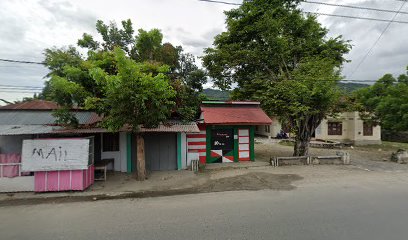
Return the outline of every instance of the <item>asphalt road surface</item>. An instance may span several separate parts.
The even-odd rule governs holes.
[[[302,187],[289,191],[276,191],[270,190],[215,193],[141,199],[129,199],[105,201],[0,207],[0,239],[131,239],[301,239],[326,240],[342,239],[353,240],[376,239],[381,240],[408,239],[408,186],[404,183],[385,183],[380,180],[362,184],[357,182],[344,184],[320,184]]]

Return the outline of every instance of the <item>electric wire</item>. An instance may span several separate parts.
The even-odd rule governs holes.
[[[404,1],[397,12],[391,20],[383,30],[379,36],[374,43],[363,57],[356,67],[352,72],[350,76],[351,78],[355,73],[359,68],[360,68],[363,63],[371,53],[373,50],[377,45],[387,30],[394,21],[397,16],[404,6],[405,6],[406,2],[407,1]]]

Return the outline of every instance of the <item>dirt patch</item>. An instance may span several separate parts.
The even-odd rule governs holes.
[[[247,174],[211,180],[203,185],[197,187],[197,192],[213,192],[228,191],[251,190],[262,190],[266,189],[277,190],[292,190],[296,187],[290,184],[295,181],[300,180],[304,178],[294,174],[274,174],[262,172],[252,172]]]

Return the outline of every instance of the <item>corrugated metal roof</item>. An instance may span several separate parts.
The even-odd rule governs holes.
[[[255,105],[249,105],[247,106],[228,107],[226,106],[217,107],[203,106],[201,108],[202,112],[202,116],[205,124],[228,125],[268,125],[272,123],[272,121],[260,107]]]
[[[55,123],[55,119],[52,115],[52,111],[26,111],[6,110],[2,110],[0,113],[0,125],[51,125]],[[74,114],[77,118],[80,124],[92,124],[97,122],[101,120],[101,119],[96,113],[92,112],[82,111],[74,112]]]
[[[143,133],[156,132],[170,132],[168,133],[175,132],[196,133],[200,132],[199,128],[195,122],[184,123],[176,121],[170,121],[165,124],[161,124],[156,128],[145,128],[141,127],[139,131],[139,132]],[[109,131],[103,128],[81,128],[79,129],[59,129],[54,131],[53,133],[79,133],[77,134],[84,133],[100,133],[107,132]],[[127,132],[131,131],[129,127],[125,127],[120,130],[120,132]]]
[[[62,128],[60,127],[54,126],[34,125],[0,125],[0,135],[15,135],[36,134],[49,134],[56,130]]]
[[[14,135],[37,134],[72,134],[95,133],[99,133],[108,132],[108,130],[101,128],[82,128],[76,129],[64,128],[60,126],[33,125],[32,125],[0,125],[0,135]],[[141,128],[139,132],[145,133],[154,132],[175,132],[196,133],[200,132],[199,128],[198,128],[196,123],[190,122],[192,123],[171,122],[164,125],[162,124],[155,128]],[[126,132],[131,130],[127,128],[124,128],[119,131]]]
[[[141,127],[140,132],[179,132],[192,133],[196,133],[200,132],[199,128],[195,122],[184,123],[175,121],[171,121],[166,124],[161,124],[156,128],[142,128]]]
[[[14,104],[10,104],[5,106],[0,106],[0,109],[5,109],[24,110],[53,110],[58,109],[60,108],[57,103],[51,101],[39,100],[33,100],[31,101],[23,102]]]

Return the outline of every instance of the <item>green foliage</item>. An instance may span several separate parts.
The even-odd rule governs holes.
[[[110,77],[119,75],[118,54],[114,49],[119,48],[125,53],[125,57],[138,63],[137,70],[145,74],[161,79],[165,77],[173,88],[181,89],[171,98],[172,102],[177,102],[173,109],[169,110],[175,117],[185,120],[194,120],[197,116],[201,97],[202,85],[207,81],[206,73],[195,65],[195,59],[192,55],[184,53],[182,47],[175,47],[169,43],[162,43],[163,36],[159,29],[153,29],[149,31],[139,29],[136,36],[130,20],[122,21],[119,28],[114,21],[108,25],[99,20],[96,24],[96,29],[103,41],[97,42],[92,35],[86,33],[77,41],[78,46],[88,50],[87,55],[83,56],[73,47],[57,49],[46,49],[44,53],[46,57],[45,63],[51,72],[47,75],[51,79],[45,83],[45,87],[40,97],[48,100],[52,100],[67,108],[74,106],[83,107],[86,99],[88,108],[103,113],[107,113],[105,99],[115,96],[120,99],[119,93],[106,95],[112,91],[107,91],[106,86],[97,80],[106,78],[98,75],[102,73]],[[142,119],[148,126],[157,124],[156,120]],[[161,102],[160,88],[164,86],[156,85],[159,89],[156,98]],[[151,115],[147,112],[149,118],[158,117],[159,120],[163,120],[162,115],[158,116]],[[155,102],[151,98],[151,105]],[[167,109],[167,104],[162,108]]]
[[[44,52],[45,58],[44,62],[48,68],[49,68],[50,72],[47,76],[48,77],[52,75],[63,76],[65,76],[64,69],[67,66],[78,66],[82,63],[82,58],[80,54],[76,49],[75,47],[71,46],[70,45],[67,49],[63,48],[59,49],[55,48],[47,49],[46,48]]]
[[[361,117],[366,120],[381,124],[384,129],[392,131],[404,131],[408,130],[408,75],[406,74],[400,75],[397,80],[390,74],[386,74],[373,85],[369,87],[358,90],[354,95],[359,109],[361,113]]]
[[[343,91],[343,93],[348,95],[352,93],[357,90],[361,89],[362,88],[368,87],[370,85],[359,83],[345,83],[339,82],[338,84],[339,88]]]
[[[271,115],[277,115],[284,119],[288,120],[290,125],[297,135],[304,134],[311,134],[320,123],[323,118],[334,111],[340,98],[340,91],[336,86],[337,82],[340,78],[338,71],[334,70],[333,63],[326,59],[319,60],[311,60],[300,63],[298,68],[292,73],[295,78],[300,80],[285,80],[273,82],[268,86],[264,95],[259,99],[262,101],[264,109]]]
[[[162,46],[163,35],[162,34],[159,29],[153,29],[149,31],[146,31],[142,29],[139,29],[139,34],[136,38],[137,60],[142,61],[152,61],[159,55],[160,55],[159,51],[161,50]]]
[[[51,78],[49,82],[50,86],[50,93],[49,97],[55,100],[59,105],[71,107],[74,105],[82,105],[85,98],[91,94],[86,91],[82,85],[72,81],[70,81],[65,78],[54,75]]]
[[[100,98],[92,97],[87,99],[86,104],[87,108],[91,109],[95,109],[104,116],[103,126],[112,131],[116,131],[126,125],[130,127],[134,131],[138,130],[140,124],[150,128],[155,127],[161,122],[166,120],[169,116],[174,103],[171,99],[175,96],[175,92],[169,84],[169,80],[165,74],[168,69],[164,65],[155,70],[159,73],[153,75],[143,63],[138,63],[133,60],[129,59],[121,49],[117,48],[114,52],[118,70],[117,74],[112,75],[99,68],[95,68],[90,71],[92,78],[103,88],[105,98]]]
[[[263,107],[268,113],[288,119],[296,133],[297,143],[295,147],[295,155],[304,155],[308,153],[308,143],[314,130],[325,116],[338,109],[335,105],[339,102],[339,92],[336,84],[340,78],[339,69],[345,60],[343,55],[349,52],[351,47],[348,41],[344,41],[341,37],[328,38],[328,29],[322,27],[317,21],[315,16],[303,14],[299,8],[300,0],[245,0],[240,7],[226,12],[227,31],[215,37],[214,48],[206,48],[203,63],[209,72],[209,76],[214,79],[214,84],[222,89],[228,89],[237,84],[231,96],[233,99],[248,100],[261,100]]]
[[[342,55],[349,51],[350,45],[339,37],[333,38],[327,38],[328,30],[322,27],[317,21],[315,16],[311,15],[306,16],[297,8],[300,1],[292,0],[256,0],[252,1],[245,1],[241,7],[226,12],[227,20],[227,31],[216,36],[214,43],[215,48],[209,48],[205,50],[206,54],[203,59],[204,66],[208,69],[210,77],[214,79],[214,84],[222,89],[229,89],[234,82],[240,87],[233,93],[240,98],[244,96],[251,97],[264,89],[266,82],[282,79],[293,79],[292,72],[304,58],[315,57],[332,59],[338,68],[345,60]]]

